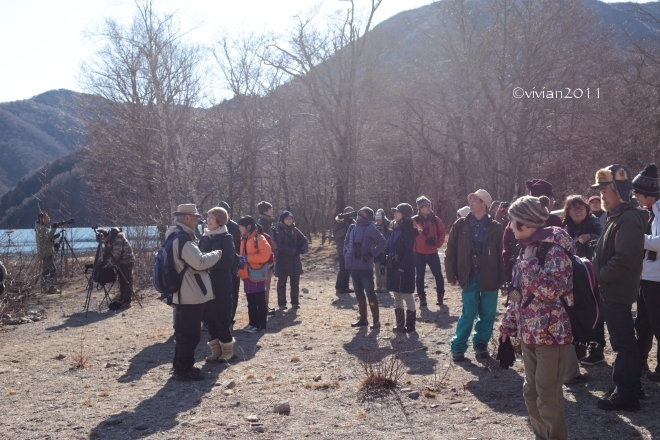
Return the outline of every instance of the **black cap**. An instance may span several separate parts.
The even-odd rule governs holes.
[[[392,212],[400,211],[403,216],[403,217],[408,219],[412,218],[413,214],[413,209],[411,205],[406,203],[399,203],[395,208],[391,208]]]
[[[645,168],[633,179],[632,184],[634,192],[651,197],[656,197],[660,196],[660,184],[658,178],[658,171],[657,167],[654,163],[650,163],[645,166]]]

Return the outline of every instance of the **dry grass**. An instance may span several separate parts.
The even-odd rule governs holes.
[[[255,379],[255,375],[256,374],[250,373],[246,375],[246,379]]]
[[[300,360],[301,360],[299,356],[293,356],[290,358],[290,362],[300,362]]]
[[[360,399],[363,401],[373,397],[382,397],[388,394],[396,388],[404,372],[405,366],[400,360],[396,352],[377,361],[371,361],[368,358],[360,361],[360,368],[363,376],[360,382]]]
[[[265,379],[268,380],[274,380],[275,376],[273,374],[269,374],[265,376]]]
[[[423,394],[425,397],[430,398],[436,398],[437,395],[435,393],[428,389],[426,389]]]
[[[10,390],[6,393],[9,395],[14,395],[18,393],[18,391],[16,390]]]
[[[356,419],[361,420],[366,418],[366,412],[364,411],[360,411],[355,415]]]
[[[339,388],[340,385],[338,381],[328,381],[324,382],[308,382],[304,384],[305,388],[310,389],[321,390],[334,389]]]
[[[89,368],[89,364],[90,358],[88,354],[84,351],[83,342],[84,338],[81,333],[80,346],[80,350],[72,354],[71,368],[77,370],[85,369]]]
[[[102,397],[107,397],[111,394],[107,391],[103,391],[99,393],[99,396]]]

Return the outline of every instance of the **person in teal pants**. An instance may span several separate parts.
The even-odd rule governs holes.
[[[488,343],[491,339],[497,307],[498,288],[506,281],[502,252],[503,226],[490,217],[487,211],[493,200],[487,191],[480,189],[467,196],[471,212],[464,218],[457,219],[451,229],[445,254],[445,264],[447,279],[453,286],[460,285],[462,289],[462,312],[457,324],[456,333],[451,342],[452,359],[461,362],[468,347],[468,341],[474,325],[475,334],[472,339],[473,346],[478,358],[488,358]]]

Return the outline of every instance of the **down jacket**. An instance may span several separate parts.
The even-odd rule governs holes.
[[[254,269],[258,269],[268,262],[271,257],[272,251],[271,247],[263,234],[258,234],[255,230],[247,237],[241,239],[240,246],[240,256],[247,255],[246,260],[247,262],[242,269],[239,269],[238,274],[241,279],[245,280],[249,280],[248,265]]]
[[[441,219],[432,212],[426,219],[421,213],[412,218],[413,221],[417,229],[427,230],[429,232],[425,235],[421,230],[416,237],[414,248],[414,251],[421,254],[428,255],[436,254],[444,243],[447,234],[445,226]],[[430,245],[426,243],[427,238],[431,237],[435,237],[435,245]]]
[[[396,255],[398,262],[392,262],[391,268],[388,267],[387,274],[387,290],[392,292],[407,293],[412,294],[415,290],[415,269],[413,252],[415,240],[417,232],[411,220],[404,219],[398,222],[392,222],[392,232],[389,238],[386,252],[391,261],[392,255]],[[403,274],[399,275],[401,269]]]
[[[374,261],[376,256],[380,255],[385,248],[387,242],[383,236],[378,230],[373,222],[369,220],[360,218],[355,225],[351,225],[346,235],[343,251],[345,263],[345,267],[350,270],[372,270],[374,266]],[[361,258],[355,259],[353,249],[354,243],[360,243],[360,252]],[[362,257],[370,253],[372,257],[366,260]]]
[[[649,281],[660,282],[660,252],[660,221],[659,217],[660,213],[660,199],[651,207],[654,217],[645,236],[644,248],[645,250],[645,258],[643,262],[643,267],[641,279]]]
[[[178,274],[183,270],[186,263],[190,266],[185,273],[182,283],[180,291],[173,295],[173,302],[176,304],[202,304],[214,298],[210,277],[207,270],[216,264],[221,259],[221,254],[218,250],[207,253],[202,253],[195,242],[195,236],[194,231],[185,224],[177,222],[175,226],[169,228],[166,233],[166,238],[181,231],[181,230],[189,235],[191,240],[185,243],[181,251],[181,255],[178,255],[179,243],[179,237],[173,241],[174,267]]]
[[[558,345],[566,345],[571,343],[573,339],[569,317],[560,299],[563,296],[570,307],[574,304],[573,291],[573,270],[571,260],[563,249],[575,254],[576,248],[573,240],[564,229],[556,227],[548,227],[539,230],[522,244],[522,249],[513,269],[513,283],[522,293],[522,301],[510,303],[503,317],[499,330],[508,336],[521,338],[522,343],[535,346]],[[530,246],[537,247],[543,242],[555,243],[547,253],[543,268],[539,264],[538,258],[534,255],[531,259],[524,259],[525,249]]]
[[[286,276],[295,276],[303,274],[303,269],[300,255],[308,252],[308,240],[300,230],[295,225],[289,226],[280,222],[277,228],[273,239],[276,244],[277,252],[275,263],[275,274],[277,277]]]

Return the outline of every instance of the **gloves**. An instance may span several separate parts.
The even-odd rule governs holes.
[[[381,264],[380,269],[380,273],[381,275],[385,275],[386,271],[386,266],[385,264]]]
[[[505,341],[503,342],[500,340],[499,346],[496,358],[499,362],[501,368],[506,369],[513,366],[516,358],[514,349],[509,337],[507,336]]]
[[[373,258],[373,257],[372,253],[368,252],[363,255],[363,260],[364,262],[368,262],[372,260]]]

